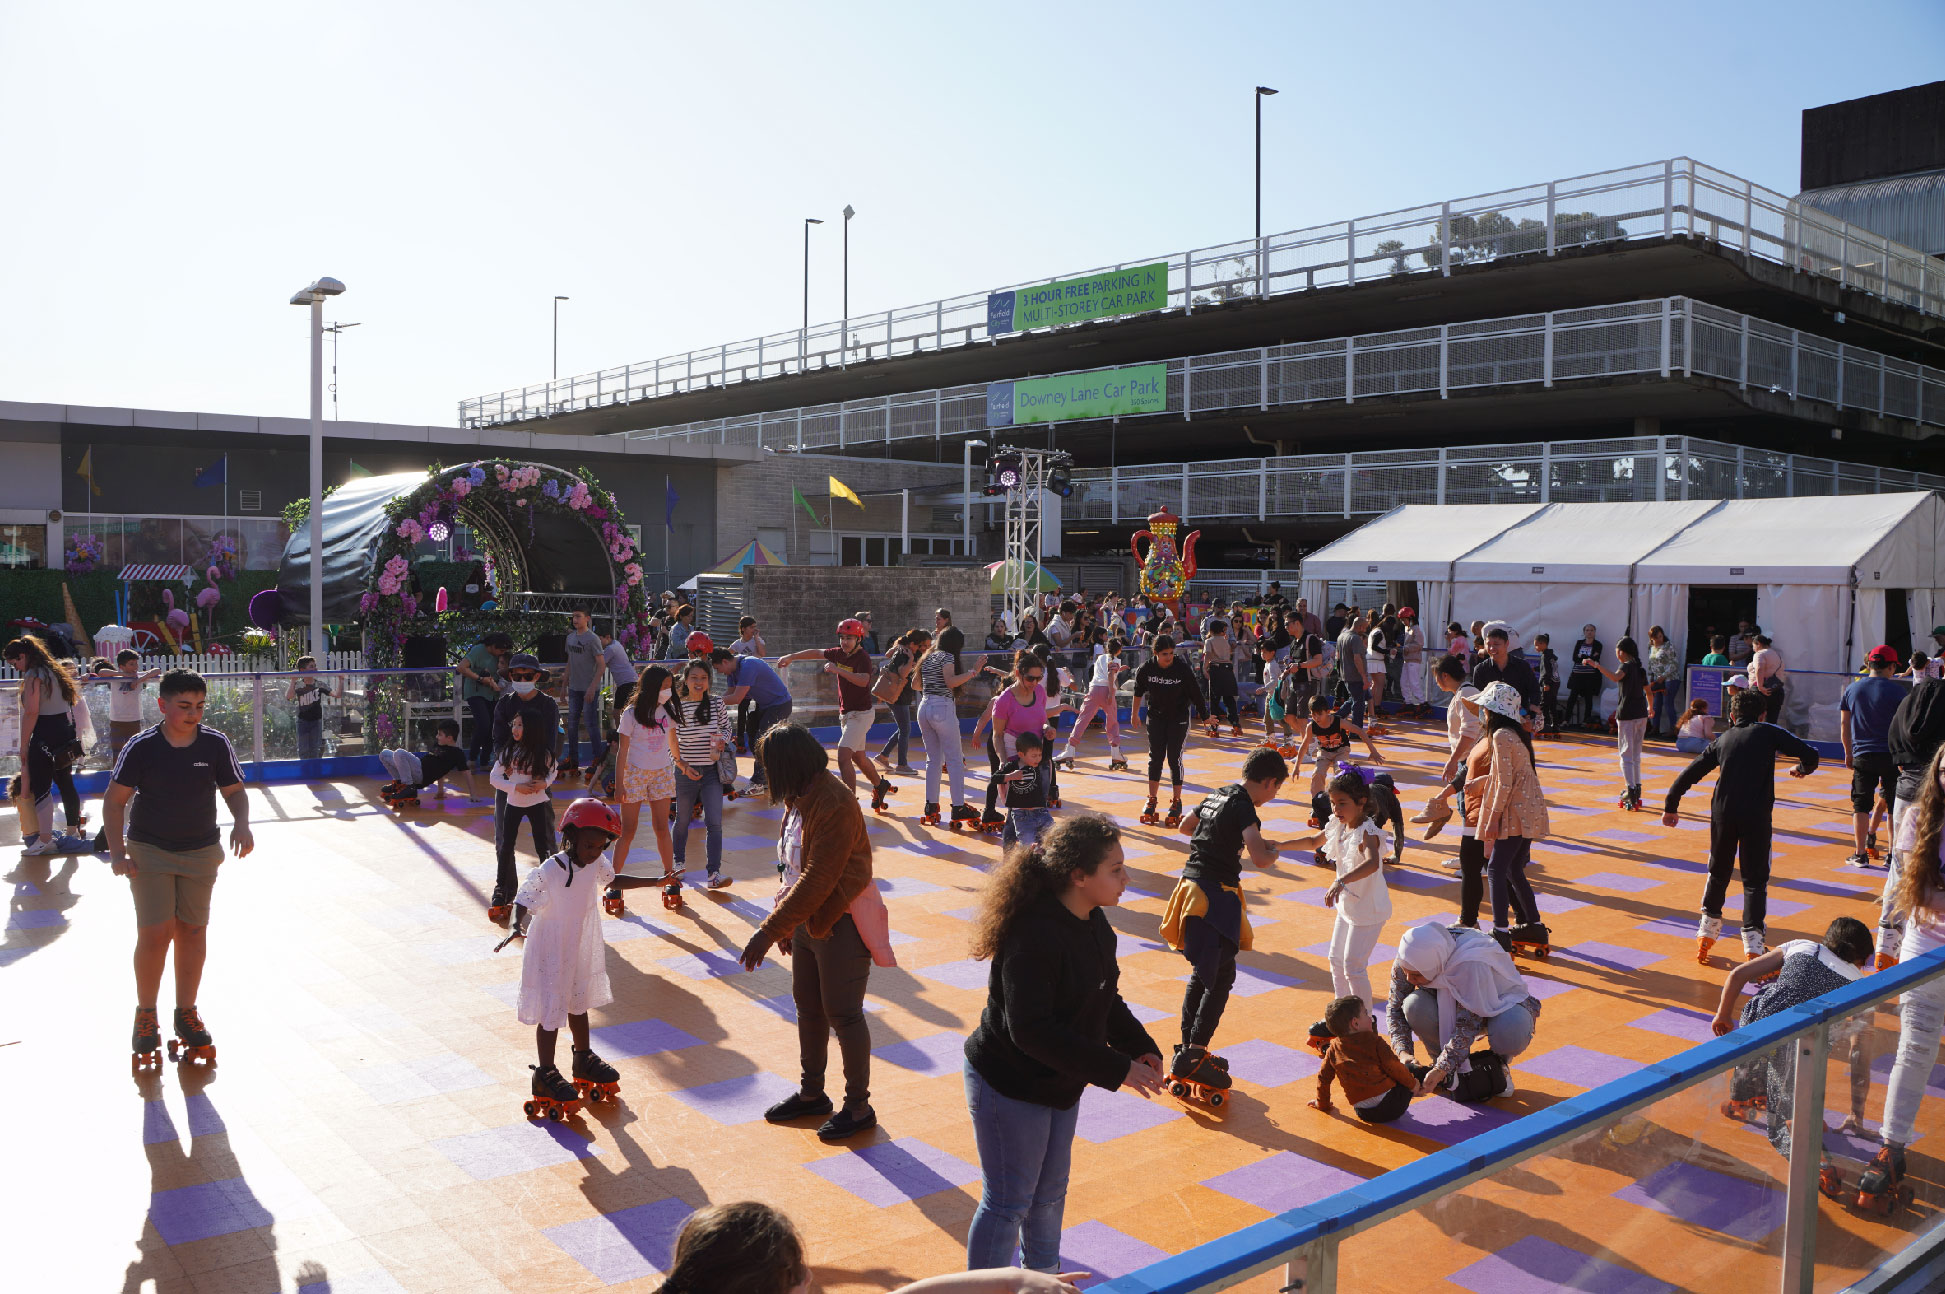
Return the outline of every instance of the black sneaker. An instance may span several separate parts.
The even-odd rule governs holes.
[[[820,1140],[827,1142],[841,1141],[876,1127],[878,1121],[874,1110],[868,1106],[860,1113],[855,1115],[841,1109],[820,1126],[817,1133]]]
[[[834,1107],[829,1097],[821,1094],[814,1098],[806,1098],[799,1093],[795,1093],[764,1111],[765,1122],[777,1124],[813,1117],[830,1115]]]

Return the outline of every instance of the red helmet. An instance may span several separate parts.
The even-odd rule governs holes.
[[[1415,619],[1416,615],[1415,610],[1410,607],[1403,607],[1397,614],[1400,619]]]
[[[840,636],[850,635],[862,638],[866,636],[867,631],[864,625],[858,620],[854,618],[847,618],[839,623],[835,632]]]
[[[597,829],[617,839],[622,833],[622,823],[617,811],[598,799],[583,797],[572,802],[562,817],[561,824],[563,829],[575,827]]]
[[[692,654],[713,651],[713,640],[704,632],[698,630],[691,633],[686,640],[686,650]]]

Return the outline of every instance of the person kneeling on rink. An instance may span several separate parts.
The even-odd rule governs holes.
[[[1387,1005],[1387,1028],[1393,1047],[1407,1063],[1413,1058],[1413,1035],[1425,1042],[1434,1062],[1419,1085],[1421,1095],[1441,1090],[1459,1101],[1480,1102],[1515,1091],[1507,1062],[1530,1046],[1542,1005],[1531,993],[1509,954],[1488,934],[1466,927],[1446,927],[1428,921],[1406,930],[1395,959]],[[1484,1035],[1487,1049],[1473,1052],[1473,1043]]]

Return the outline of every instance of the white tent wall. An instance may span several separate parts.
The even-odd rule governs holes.
[[[1686,636],[1690,590],[1687,584],[1665,583],[1638,583],[1635,587],[1635,604],[1631,628],[1644,654],[1649,651],[1648,630],[1655,625],[1661,626],[1667,634],[1679,662],[1688,660]],[[1675,680],[1673,701],[1676,714],[1687,704],[1685,671]]]
[[[1427,670],[1431,669],[1442,654],[1447,640],[1445,629],[1452,619],[1452,584],[1445,580],[1422,580],[1417,581],[1420,602],[1415,608],[1418,623],[1424,634],[1428,659]],[[1434,690],[1428,690],[1427,696],[1434,695]]]
[[[1602,662],[1615,669],[1614,643],[1627,631],[1630,592],[1626,584],[1508,583],[1462,581],[1455,586],[1454,603],[1466,623],[1475,618],[1504,620],[1517,632],[1522,650],[1537,652],[1533,639],[1541,632],[1551,634],[1551,646],[1561,660],[1561,706],[1565,706],[1567,673],[1571,662],[1571,644],[1580,638],[1583,624],[1594,623],[1603,646]],[[1604,717],[1618,704],[1618,688],[1605,680],[1600,705]]]
[[[1786,671],[1814,671],[1830,674],[1848,674],[1851,670],[1843,664],[1846,639],[1851,632],[1850,615],[1851,589],[1836,584],[1765,584],[1758,587],[1757,620],[1782,656]],[[1834,739],[1837,728],[1833,710],[1841,690],[1834,680],[1813,678],[1807,674],[1803,679],[1790,678],[1781,721],[1795,731],[1807,731],[1820,739]],[[1824,705],[1833,708],[1830,714],[1817,713]]]
[[[1299,581],[1299,596],[1307,602],[1309,611],[1321,621],[1329,615],[1328,596],[1329,581],[1304,578]]]
[[[1931,640],[1930,631],[1945,621],[1945,589],[1930,589],[1914,588],[1907,591],[1907,617],[1914,650],[1923,651],[1929,656],[1935,653],[1936,645]]]

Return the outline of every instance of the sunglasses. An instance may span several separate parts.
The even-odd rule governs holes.
[[[539,677],[538,673],[529,671],[515,671],[509,673],[508,678],[513,681],[537,681]]]
[[[1039,682],[1044,678],[1044,674],[1040,673],[1034,673],[1023,676],[1027,682]]]

